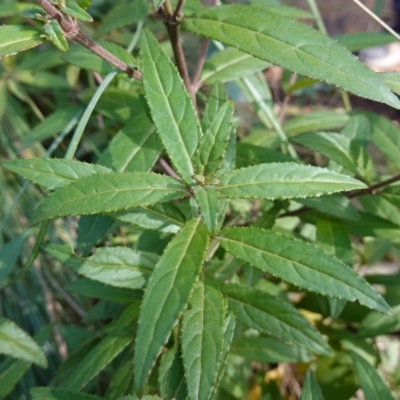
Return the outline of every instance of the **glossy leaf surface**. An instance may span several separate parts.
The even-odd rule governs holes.
[[[170,59],[166,55],[156,40],[150,33],[146,32],[142,38],[141,51],[143,67],[143,82],[147,101],[151,111],[152,117],[165,148],[171,159],[177,171],[187,183],[191,183],[194,173],[192,158],[202,134],[191,99],[178,72]]]
[[[391,309],[378,292],[352,270],[337,259],[331,256],[320,249],[308,243],[273,232],[255,228],[231,228],[221,232],[219,239],[220,243],[227,251],[246,262],[286,281],[304,289],[327,295],[352,301],[358,300],[362,304],[370,308],[387,313]]]
[[[200,280],[195,286],[190,299],[189,304],[190,308],[186,310],[183,316],[182,329],[182,354],[189,395],[190,399],[208,400],[211,396],[217,379],[218,369],[222,354],[224,338],[225,307],[224,300],[220,291],[215,287],[210,285],[206,282]]]
[[[209,240],[206,229],[199,219],[195,219],[188,222],[171,241],[166,248],[149,280],[142,304],[135,348],[134,365],[134,380],[137,393],[141,391],[158,355],[169,336],[171,331],[187,304],[190,295],[203,263]]]
[[[232,198],[263,198],[272,200],[314,196],[355,189],[365,188],[365,184],[348,176],[339,174],[329,170],[310,166],[304,166],[292,163],[280,163],[276,164],[262,164],[233,171],[224,175],[220,179],[219,191],[221,197]]]
[[[85,276],[91,279],[99,281],[112,286],[134,289],[143,287],[158,260],[158,256],[154,254],[145,252],[141,252],[125,247],[108,247],[98,248],[94,254],[87,258],[77,257],[69,246],[51,244],[44,247],[45,251],[60,261],[80,274]]]
[[[100,165],[92,164],[72,160],[43,158],[38,158],[36,159],[21,159],[9,161],[4,163],[3,166],[13,172],[22,176],[26,179],[46,188],[47,189],[52,190],[66,185],[80,178],[99,173],[103,173],[112,172],[109,169]]]
[[[329,346],[317,330],[288,302],[273,297],[262,291],[235,284],[228,284],[221,288],[223,292],[229,300],[229,306],[240,320],[250,327],[264,333],[285,341],[290,341],[306,348],[318,354],[331,355],[331,350]]]
[[[45,219],[56,218],[62,216],[91,214],[117,211],[123,209],[163,202],[184,197],[186,193],[186,188],[182,183],[170,177],[151,173],[142,173],[129,172],[125,173],[118,173],[98,174],[79,179],[67,186],[61,188],[52,194],[40,204],[33,219],[33,224]]]

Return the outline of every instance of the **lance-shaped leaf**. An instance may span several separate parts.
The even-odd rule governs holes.
[[[116,357],[133,341],[134,337],[133,330],[126,328],[125,330],[115,333],[111,333],[105,337],[90,351],[86,355],[66,380],[60,386],[61,389],[76,391],[80,390]]]
[[[375,367],[373,366],[360,355],[350,350],[350,354],[354,362],[359,379],[361,387],[363,391],[366,400],[375,400],[379,399],[386,400],[395,400],[395,398],[380,376],[377,372]]]
[[[182,355],[184,364],[188,390],[190,399],[208,400],[210,398],[216,383],[220,360],[223,352],[225,312],[226,307],[221,293],[218,288],[200,280],[196,285],[194,289],[189,302],[190,308],[186,310],[183,316],[182,329]]]
[[[331,351],[330,347],[321,335],[289,302],[273,297],[262,291],[247,287],[235,284],[228,284],[221,288],[223,292],[229,300],[229,306],[240,320],[250,327],[268,335],[275,337],[279,339],[292,342],[304,347],[318,354],[330,355]]]
[[[399,94],[400,94],[400,73],[398,72],[386,72],[382,73],[379,73],[378,75],[380,79],[384,82],[386,86],[390,88],[394,93]]]
[[[128,211],[123,211],[110,214],[113,218],[123,222],[139,226],[145,229],[166,232],[176,233],[185,225],[185,217],[178,207],[171,203],[166,203],[147,207],[141,207]]]
[[[0,57],[16,54],[16,53],[36,46],[43,42],[45,39],[41,36],[41,32],[33,28],[25,26],[13,25],[4,25],[0,27]]]
[[[352,301],[358,300],[362,304],[368,307],[386,313],[390,312],[390,308],[380,294],[374,289],[353,270],[349,268],[338,259],[311,244],[270,231],[254,228],[230,228],[221,232],[219,239],[221,244],[228,252],[258,268],[306,290]]]
[[[4,167],[9,170],[24,177],[25,179],[51,190],[64,186],[80,178],[94,174],[111,172],[111,170],[100,165],[84,163],[79,161],[61,159],[41,158],[36,159],[21,159],[9,161],[2,163]]]
[[[207,84],[212,84],[218,82],[226,82],[242,78],[267,68],[270,65],[267,62],[257,59],[250,55],[233,48],[227,48],[208,58],[204,65],[200,80]]]
[[[253,6],[232,5],[223,7],[213,7],[207,8],[185,19],[182,25],[185,30],[222,42],[261,59],[283,67],[291,71],[338,86],[359,96],[386,103],[396,108],[400,107],[400,102],[374,73],[364,65],[359,62],[350,52],[330,38],[304,24],[277,14],[271,8],[267,9]]]
[[[99,281],[112,286],[135,289],[143,287],[158,260],[158,256],[151,253],[138,251],[125,247],[110,247],[98,248],[94,254],[87,258],[82,258],[75,255],[72,249],[68,246],[62,245],[51,244],[44,247],[44,250],[60,261],[80,274],[85,276],[91,279]]]
[[[180,315],[184,310],[203,263],[209,240],[206,228],[199,219],[193,219],[187,223],[171,241],[166,248],[149,280],[142,304],[135,348],[134,363],[134,379],[136,391],[141,392],[154,363],[169,335]]]
[[[44,368],[47,368],[47,362],[45,354],[35,341],[24,331],[13,322],[5,318],[0,316],[0,354],[34,363]]]
[[[119,172],[148,172],[157,160],[162,150],[162,144],[159,137],[155,131],[155,127],[144,113],[133,118],[117,133],[99,159],[98,163]]]
[[[177,400],[183,400],[187,399],[188,395],[187,385],[185,377],[181,348],[177,350],[175,354],[172,364],[168,373],[165,390],[165,399],[170,400],[174,399]]]
[[[201,124],[202,124],[203,131],[207,131],[210,126],[212,121],[219,110],[222,106],[228,99],[228,97],[224,85],[219,82],[214,85],[203,112],[202,120]]]
[[[142,37],[141,50],[143,69],[143,81],[146,97],[151,111],[152,117],[165,148],[177,171],[186,183],[191,183],[194,172],[192,159],[202,134],[191,99],[176,68],[151,33],[146,31]]]
[[[34,224],[42,220],[71,215],[83,215],[118,211],[123,209],[163,202],[184,197],[187,193],[184,184],[170,177],[151,173],[144,173],[129,172],[125,173],[118,173],[98,174],[78,179],[72,183],[59,189],[44,200],[37,209],[33,219]]]
[[[66,53],[69,49],[68,43],[64,35],[64,33],[58,21],[54,19],[53,19],[46,23],[43,27],[43,28],[49,40],[60,50]]]
[[[212,120],[209,128],[204,135],[199,144],[199,148],[197,149],[195,159],[196,173],[206,175],[204,176],[212,175],[220,166],[222,162],[230,136],[231,121],[233,114],[233,102],[226,102],[219,110]]]
[[[200,208],[201,213],[203,217],[204,222],[208,230],[211,235],[215,233],[216,231],[219,218],[220,204],[223,200],[219,199],[217,190],[215,187],[209,186],[201,187],[203,186],[193,187],[194,194]]]
[[[69,15],[79,20],[83,21],[92,22],[93,20],[90,14],[88,13],[82,8],[73,0],[66,0],[66,2],[65,7],[62,7],[61,11],[65,14]]]
[[[324,400],[322,393],[314,374],[311,370],[309,370],[306,375],[306,377],[303,384],[301,400]]]
[[[383,315],[377,312],[372,312],[366,316],[366,317],[361,323],[360,328],[358,334],[362,337],[375,337],[375,336],[387,334],[398,331],[400,327],[400,307],[399,305],[393,308],[393,315]],[[388,277],[393,280],[393,277],[389,275]]]
[[[293,344],[288,344],[282,341],[269,337],[254,337],[238,340],[233,342],[231,348],[232,353],[246,358],[250,360],[255,360],[266,363],[274,363],[287,362],[291,363],[296,362],[309,362],[312,360],[312,356],[304,347]]]
[[[287,199],[291,198],[317,196],[342,191],[365,188],[365,184],[348,176],[339,174],[326,169],[309,166],[305,166],[292,163],[279,163],[275,164],[262,164],[233,171],[221,176],[219,187],[220,196],[227,198],[244,198]]]
[[[32,397],[32,400],[104,400],[97,396],[92,395],[85,393],[79,393],[70,391],[66,391],[58,389],[55,389],[47,387],[38,387],[32,388],[29,392]]]

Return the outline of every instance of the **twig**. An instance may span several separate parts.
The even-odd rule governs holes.
[[[167,161],[162,158],[159,158],[159,163],[168,175],[169,175],[174,178],[179,179],[181,179],[180,178],[170,165],[167,162]]]
[[[400,173],[386,180],[373,185],[367,188],[353,191],[346,194],[346,197],[350,199],[356,198],[366,194],[374,194],[374,192],[378,190],[386,187],[393,183],[400,181]],[[279,215],[279,218],[283,217],[296,216],[301,214],[312,209],[306,206],[293,211],[290,211],[283,214]]]
[[[183,7],[184,5],[185,0],[179,0],[175,10],[172,16],[172,20],[174,21],[178,21],[180,19],[180,15]]]
[[[354,0],[352,1],[362,9],[375,20],[383,27],[395,37],[399,40],[400,40],[400,35],[397,33],[388,25],[380,18],[375,14],[368,8],[358,0]]]
[[[80,44],[88,49],[92,52],[122,71],[125,72],[132,77],[141,81],[141,73],[129,66],[92,40],[81,31],[75,20],[66,19],[64,15],[48,0],[36,0],[39,4],[50,17],[58,21],[64,33],[66,38]]]
[[[210,41],[209,39],[204,39],[202,43],[198,60],[193,77],[192,82],[193,91],[196,92],[200,87],[201,86],[199,81],[203,68],[206,58]]]

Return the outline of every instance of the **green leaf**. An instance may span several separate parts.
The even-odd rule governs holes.
[[[211,122],[210,126],[202,138],[196,151],[195,164],[196,173],[208,176],[216,172],[221,165],[224,157],[230,136],[230,131],[233,112],[233,102],[226,102],[218,111]]]
[[[166,399],[169,400],[175,399],[176,400],[186,400],[188,396],[188,392],[187,385],[185,378],[184,369],[181,350],[179,349],[175,354],[170,370],[168,374],[166,385]]]
[[[266,69],[270,64],[264,61],[257,59],[250,55],[233,48],[227,48],[220,52],[219,52],[207,59],[204,65],[200,79],[201,83],[212,84],[219,82],[226,82],[231,81],[245,77],[259,71]]]
[[[102,400],[101,398],[93,395],[83,393],[79,393],[50,388],[38,387],[30,389],[30,395],[32,396],[32,400]]]
[[[3,163],[3,167],[13,172],[22,176],[26,179],[46,188],[47,189],[52,190],[66,185],[77,180],[77,179],[99,173],[107,173],[112,171],[100,165],[86,163],[78,161],[61,159],[38,158],[36,159],[21,159],[8,161]]]
[[[322,393],[314,374],[312,370],[308,370],[303,384],[301,400],[324,400]]]
[[[368,363],[363,357],[352,351],[349,351],[355,365],[358,377],[364,394],[365,400],[375,400],[379,399],[386,400],[395,400],[395,398],[380,376],[377,372],[375,367]]]
[[[213,392],[217,378],[220,360],[223,352],[225,312],[226,307],[221,292],[214,286],[200,280],[195,286],[189,302],[189,307],[185,312],[183,316],[182,327],[182,354],[189,395],[189,399],[195,400],[208,400]]]
[[[359,175],[365,179],[371,181],[373,173],[371,160],[363,147],[356,141],[354,141],[343,135],[332,133],[320,132],[302,135],[291,139],[294,142],[307,147],[324,155],[329,159],[336,162],[340,165],[352,172]]]
[[[308,362],[312,360],[312,356],[304,347],[293,344],[289,344],[273,338],[267,337],[251,337],[235,341],[231,344],[231,353],[245,358],[249,360],[259,361],[265,363],[277,363],[286,362],[290,363],[299,362]]]
[[[153,4],[154,11],[156,11],[161,7],[165,0],[152,0],[152,4]]]
[[[176,68],[151,33],[147,31],[142,36],[141,50],[143,69],[143,85],[154,123],[166,150],[177,171],[187,184],[193,182],[194,169],[191,162],[202,134],[191,99]]]
[[[128,329],[128,328],[123,331],[108,335],[104,338],[88,353],[86,355],[79,364],[69,376],[67,380],[60,385],[61,389],[76,391],[80,390],[116,357],[134,340],[133,328]]]
[[[398,72],[383,72],[385,73],[380,73],[378,74],[379,78],[383,81],[385,85],[391,89],[394,93],[399,94],[400,94],[400,73]]]
[[[384,32],[358,32],[360,33],[345,34],[334,36],[334,39],[340,44],[345,47],[352,52],[356,52],[366,48],[383,46],[390,43],[396,41],[396,38],[391,34]]]
[[[334,216],[342,219],[360,221],[361,219],[360,215],[358,211],[347,197],[341,194],[333,194],[314,198],[298,199],[296,201],[306,206],[314,209],[322,213]]]
[[[226,250],[240,259],[271,274],[306,290],[352,301],[358,300],[361,304],[385,313],[389,312],[390,308],[378,292],[373,289],[370,285],[339,260],[320,249],[308,243],[273,232],[255,228],[230,228],[221,232],[219,239],[220,243]]]
[[[83,216],[79,219],[78,234],[77,244],[79,249],[85,256],[89,254],[99,239],[105,235],[108,230],[112,227],[115,222],[113,218],[102,215],[90,215],[88,216]]]
[[[32,233],[32,229],[29,229],[14,238],[0,249],[0,284],[4,281],[13,267],[15,263],[19,257],[23,249],[24,244],[29,237]]]
[[[82,278],[69,283],[66,285],[66,289],[74,293],[84,296],[110,301],[112,302],[129,303],[138,296],[138,292],[129,289],[113,287],[87,278]]]
[[[47,360],[45,355],[41,348],[37,344],[30,336],[13,322],[5,318],[0,316],[0,354],[34,363],[44,368],[47,368]]]
[[[149,11],[146,1],[142,0],[135,0],[128,3],[121,3],[114,7],[112,7],[110,12],[105,16],[100,25],[96,31],[96,36],[98,37],[103,35],[111,31],[128,25],[132,25],[146,17]]]
[[[176,233],[185,225],[185,217],[178,207],[177,207],[172,203],[166,203],[164,204],[158,204],[154,206],[136,208],[130,211],[123,211],[111,214],[109,215],[120,221],[139,226],[144,229],[153,230],[168,233]]]
[[[79,20],[84,21],[91,22],[94,20],[93,19],[90,14],[89,14],[74,1],[72,0],[66,0],[66,6],[61,8],[62,13],[73,17]]]
[[[44,246],[44,250],[60,261],[80,274],[97,281],[113,286],[134,289],[143,287],[158,260],[158,256],[151,253],[141,252],[125,247],[108,247],[98,248],[94,254],[87,258],[82,258],[75,255],[72,249],[68,246],[62,245],[51,244]]]
[[[385,103],[399,109],[400,102],[373,72],[360,62],[347,50],[325,35],[305,25],[272,12],[273,8],[268,9],[252,6],[230,5],[222,7],[211,7],[184,19],[182,27],[186,30],[224,43],[275,65],[279,65],[293,72],[329,83],[362,97]],[[291,29],[285,29],[288,25]]]
[[[98,160],[98,164],[108,167],[118,172],[148,172],[152,167],[158,158],[162,150],[162,144],[158,136],[155,131],[155,127],[145,115],[142,114],[131,119],[117,134],[111,141],[109,145]]]
[[[154,363],[169,335],[180,315],[184,310],[203,263],[209,240],[206,229],[199,219],[195,219],[188,222],[171,241],[166,248],[149,280],[142,304],[135,348],[134,363],[134,379],[136,391],[141,392]]]
[[[264,333],[285,341],[289,341],[304,347],[318,354],[331,355],[331,350],[329,346],[320,334],[289,302],[270,296],[266,292],[234,284],[228,284],[221,287],[222,291],[229,300],[229,306],[238,318],[244,323],[250,327]]]
[[[400,168],[400,129],[394,124],[386,118],[376,114],[368,113],[366,115],[371,125],[371,139],[373,144],[398,168]]]
[[[345,136],[357,142],[366,150],[370,140],[370,124],[367,117],[361,114],[357,115],[357,114],[351,117],[344,127],[341,133]]]
[[[53,193],[42,202],[37,209],[32,222],[34,224],[46,219],[56,218],[62,216],[91,214],[116,211],[131,207],[144,206],[159,202],[163,202],[184,197],[186,193],[186,188],[182,183],[170,177],[151,173],[125,172],[127,173],[119,173],[97,174],[79,179]]]
[[[46,23],[43,27],[43,28],[49,40],[60,50],[66,53],[69,49],[68,43],[64,35],[64,33],[62,29],[57,20],[53,19]]]
[[[265,163],[290,162],[297,162],[293,158],[287,155],[274,150],[259,146],[256,146],[252,144],[239,142],[237,145],[236,154],[236,167],[237,169],[255,165]]]
[[[400,306],[397,306],[392,309],[393,315],[383,315],[377,312],[373,312],[369,313],[365,319],[361,322],[360,327],[358,332],[359,336],[364,337],[373,337],[381,335],[387,334],[398,331],[400,327]],[[388,276],[391,278],[393,276]]]
[[[205,224],[210,235],[213,235],[216,231],[219,218],[220,206],[220,200],[218,197],[218,192],[215,187],[209,186],[201,187],[203,186],[193,187],[194,194],[200,208],[201,213]]]
[[[228,97],[225,89],[222,83],[218,82],[214,84],[204,110],[203,113],[202,120],[201,124],[202,124],[203,131],[207,131],[210,128],[211,124],[219,110],[222,106],[224,104],[228,101]]]
[[[309,166],[305,166],[292,163],[279,163],[275,164],[262,164],[233,171],[224,175],[220,179],[219,191],[221,197],[232,198],[263,198],[272,200],[316,196],[342,191],[365,188],[365,184],[348,176],[339,174],[326,169]]]
[[[25,148],[32,145],[34,143],[45,140],[59,133],[75,118],[77,123],[79,118],[82,113],[83,109],[81,106],[73,106],[58,109],[53,113],[34,127],[28,136],[23,138],[21,147]]]
[[[349,118],[347,113],[335,111],[313,111],[308,114],[295,117],[284,123],[283,128],[288,135],[292,136],[300,134],[328,130],[333,130],[341,128],[348,122]]]
[[[75,1],[79,6],[80,7],[84,9],[86,9],[91,5],[92,1],[93,0],[75,0]]]
[[[2,25],[0,28],[0,58],[6,56],[13,55],[17,53],[28,49],[36,46],[42,43],[45,39],[41,37],[41,32],[33,28],[25,26],[13,25]]]

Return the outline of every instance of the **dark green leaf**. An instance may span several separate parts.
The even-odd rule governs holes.
[[[170,157],[173,164],[186,183],[192,183],[194,172],[192,161],[197,146],[202,136],[201,129],[190,97],[176,68],[156,40],[149,32],[145,32],[142,38],[141,51],[143,67],[143,82],[146,95],[153,119],[165,148]]]
[[[267,9],[252,6],[230,5],[223,7],[210,7],[185,19],[182,26],[186,30],[219,41],[264,60],[283,67],[294,72],[333,84],[362,97],[386,103],[398,109],[400,104],[398,100],[372,71],[362,64],[349,52],[333,40],[305,25],[272,12],[273,8]],[[283,28],[290,25],[290,29]]]
[[[303,384],[301,400],[324,400],[322,393],[314,374],[312,370],[308,370],[308,371]]]
[[[170,370],[168,374],[166,385],[166,399],[169,400],[175,399],[176,400],[186,400],[188,396],[187,384],[185,378],[184,369],[181,350],[178,350],[175,354]]]
[[[291,345],[273,338],[261,337],[255,337],[251,338],[247,338],[239,340],[233,342],[231,348],[232,353],[246,358],[250,360],[254,360],[266,363],[277,363],[286,362],[290,363],[299,362],[308,362],[312,360],[311,354],[303,347],[295,344]]]
[[[114,218],[120,221],[139,226],[145,229],[166,232],[175,233],[179,231],[185,223],[185,217],[179,209],[179,208],[172,203],[166,203],[147,207],[141,207],[128,211],[123,211],[109,214]]]
[[[371,312],[361,323],[359,331],[359,335],[362,337],[373,337],[381,335],[387,334],[398,331],[400,327],[400,306],[397,306],[392,309],[392,315],[384,315],[378,312]],[[393,279],[392,276],[388,276],[388,277]]]
[[[44,40],[41,36],[40,31],[30,27],[25,26],[13,25],[2,25],[0,28],[0,58],[4,56],[9,56],[36,46],[43,42]]]
[[[47,368],[47,360],[43,351],[33,339],[13,322],[5,318],[0,316],[0,354],[34,363],[44,368]]]
[[[338,35],[333,38],[338,41],[338,43],[345,47],[350,51],[354,52],[359,51],[366,48],[383,46],[390,43],[394,42],[396,40],[393,35],[385,32],[361,32],[357,33],[354,33]]]
[[[94,254],[87,258],[83,258],[77,257],[69,246],[51,244],[44,246],[44,250],[60,261],[80,274],[94,280],[99,281],[112,286],[134,289],[143,287],[158,260],[158,256],[151,253],[141,252],[125,247],[114,247],[98,248]]]
[[[101,398],[93,395],[83,393],[79,393],[49,388],[40,388],[38,387],[30,389],[30,395],[32,396],[32,400],[102,400]]]
[[[137,392],[141,392],[154,363],[178,318],[185,308],[194,284],[198,276],[201,267],[203,263],[209,240],[206,229],[199,219],[195,219],[188,222],[168,245],[150,277],[142,304],[135,349],[134,364],[134,379]]]
[[[375,400],[379,399],[386,400],[395,400],[395,398],[380,376],[377,372],[375,367],[370,364],[361,356],[356,353],[351,351],[350,354],[354,362],[362,389],[366,400]]]
[[[387,313],[391,310],[380,294],[376,291],[365,281],[339,260],[331,256],[320,249],[308,243],[273,232],[254,228],[230,228],[221,232],[219,239],[222,246],[229,252],[241,259],[269,273],[304,289],[327,295],[352,301],[358,300],[362,305]]]
[[[212,235],[216,232],[219,217],[220,207],[220,201],[224,201],[218,198],[218,192],[216,188],[211,186],[198,186],[193,188],[194,194],[200,208],[204,223],[207,228],[208,232]]]
[[[79,179],[66,186],[59,189],[42,202],[36,211],[32,223],[37,223],[45,219],[50,219],[70,215],[82,215],[117,211],[131,207],[144,206],[160,202],[181,198],[186,195],[186,188],[182,183],[170,177],[151,173],[125,172],[127,173],[118,173],[98,174]]]
[[[202,121],[202,125],[203,131],[207,131],[211,125],[212,120],[214,119],[217,113],[222,106],[228,99],[226,91],[224,87],[221,83],[216,83],[213,87],[210,96],[207,101],[206,106],[203,112]]]
[[[331,355],[331,350],[329,346],[320,334],[289,302],[273,297],[262,291],[234,284],[228,284],[221,288],[223,292],[227,297],[229,301],[229,306],[240,320],[250,327],[264,333],[286,341],[290,341],[306,348],[318,354]]]
[[[190,307],[185,312],[183,316],[182,327],[182,354],[189,396],[190,400],[208,400],[213,392],[217,378],[219,366],[223,350],[224,334],[224,324],[225,320],[224,316],[226,307],[221,292],[214,286],[200,280],[195,286],[189,302]]]
[[[228,198],[263,198],[272,200],[314,196],[355,189],[366,188],[365,184],[350,177],[325,169],[309,166],[305,166],[292,163],[279,163],[275,164],[262,164],[233,171],[224,175],[220,178],[221,182],[219,187],[220,196]]]
[[[98,161],[98,163],[119,172],[148,172],[152,167],[160,155],[162,148],[161,142],[155,131],[155,127],[145,115],[141,114],[130,121],[122,128],[112,140]]]
[[[112,171],[100,165],[86,163],[72,160],[43,158],[38,158],[36,159],[21,159],[4,162],[2,166],[13,172],[22,176],[26,179],[51,190],[64,186],[80,178],[99,173],[107,173]]]

